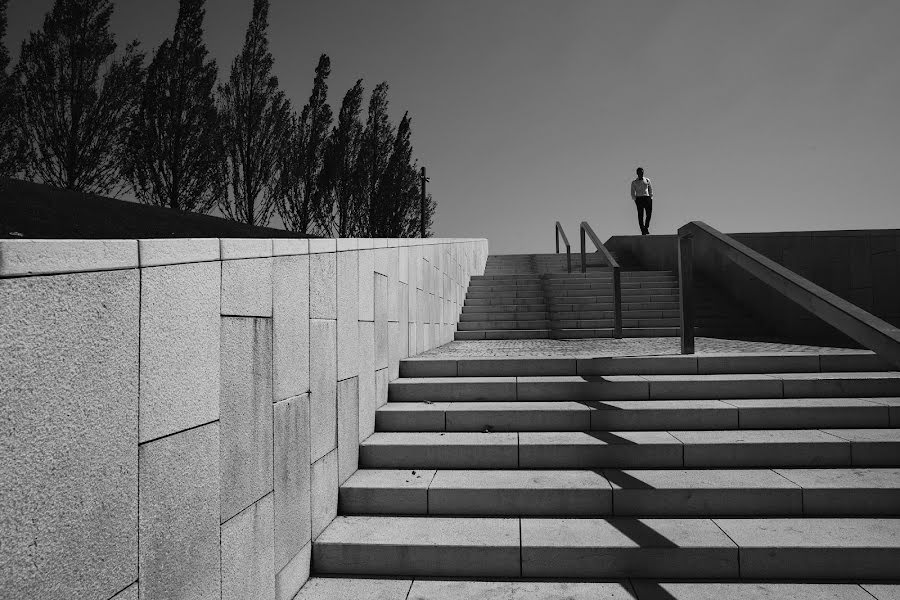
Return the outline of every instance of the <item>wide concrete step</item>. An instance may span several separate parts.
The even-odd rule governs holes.
[[[552,336],[549,329],[544,329],[524,330],[520,329],[508,330],[496,329],[492,330],[458,331],[453,335],[456,340],[500,340],[523,339],[548,339]]]
[[[576,296],[546,296],[545,300],[551,307],[559,305],[567,306],[578,305],[612,305],[614,296],[610,295]],[[675,304],[677,309],[677,294],[651,294],[629,295],[622,294],[622,302],[631,304],[638,303],[654,303],[654,306],[649,308],[664,308],[662,307],[656,307],[655,303]],[[577,308],[568,308],[562,310],[578,310],[583,307]]]
[[[771,516],[900,516],[900,468],[854,469],[820,469],[596,470],[358,470],[339,489],[339,510],[341,514],[412,515],[548,516]]]
[[[466,315],[472,313],[479,314],[492,313],[496,312],[501,313],[538,312],[547,313],[547,307],[541,300],[540,302],[521,304],[497,304],[493,305],[489,304],[463,305],[461,314]]]
[[[645,375],[675,374],[686,375],[707,374],[776,373],[859,372],[886,371],[889,365],[873,353],[868,351],[850,351],[833,354],[821,354],[813,352],[735,353],[585,358],[539,357],[508,358],[504,357],[460,358],[411,357],[400,361],[400,375],[405,378],[463,376],[485,377],[494,376]]]
[[[610,311],[614,309],[614,304],[611,299],[610,301],[593,303],[588,302],[568,303],[562,303],[547,305],[547,309],[552,313],[564,313],[580,311]],[[623,300],[622,305],[623,313],[631,310],[678,311],[679,307],[677,299],[674,301],[651,301],[627,302]]]
[[[456,600],[462,598],[483,599],[536,600],[694,600],[768,600],[781,599],[804,600],[895,600],[900,596],[900,584],[861,583],[721,582],[687,582],[638,579],[611,582],[601,581],[503,580],[431,578],[412,579],[393,578],[311,577],[294,600],[321,600],[325,598],[353,598],[359,600]]]
[[[550,327],[550,321],[542,317],[525,320],[505,320],[471,321],[460,321],[457,326],[458,331],[499,330],[525,330],[546,329]]]
[[[588,402],[390,402],[376,410],[376,430],[385,432],[478,431],[574,431],[607,430],[631,431],[684,429],[689,430],[853,428],[889,428],[900,424],[891,420],[891,407],[875,399],[843,398],[810,398],[804,399],[731,400],[660,400],[651,402],[640,400]]]
[[[360,467],[382,469],[541,469],[634,468],[657,469],[689,468],[810,467],[865,467],[900,466],[900,429],[825,429],[820,430],[607,431],[500,432],[376,432],[360,444]]]
[[[614,311],[611,305],[609,308],[600,310],[592,310],[587,306],[585,310],[575,311],[548,311],[554,319],[563,320],[575,320],[580,321],[584,320],[611,319],[614,317]],[[623,309],[623,318],[638,319],[679,318],[679,310],[659,310]]]
[[[605,299],[613,296],[613,288],[572,289],[558,289],[552,287],[546,290],[546,295],[548,299],[553,300],[569,298],[571,297]],[[678,290],[673,288],[653,287],[645,288],[622,288],[622,298],[636,298],[641,299],[647,297],[661,296],[674,297],[678,297]],[[474,293],[470,291],[469,294]]]
[[[633,375],[514,377],[404,378],[389,383],[389,398],[394,401],[484,401],[613,400],[734,399],[838,397],[900,397],[900,372],[779,373],[690,375]]]
[[[543,306],[545,302],[543,296],[521,297],[494,297],[474,298],[467,296],[464,302],[464,306],[479,306],[502,305],[506,306],[515,305],[526,305],[530,306],[539,305]]]
[[[544,298],[544,291],[541,289],[514,289],[506,291],[491,291],[469,290],[466,296],[467,299],[480,299],[489,298],[493,299],[514,298]]]
[[[592,319],[581,319],[577,320],[554,318],[551,322],[553,328],[560,329],[594,329],[609,328],[613,326],[614,322],[613,317],[608,318]],[[628,328],[645,328],[678,327],[680,322],[678,318],[646,318],[642,319],[630,318],[626,318],[626,314],[623,312],[623,327]]]
[[[313,543],[312,563],[317,574],[536,578],[561,577],[583,578],[668,577],[683,579],[753,579],[760,578],[882,579],[896,577],[900,556],[900,518],[753,518],[749,519],[651,518],[539,518],[338,516]]]
[[[517,321],[540,320],[546,320],[548,315],[547,311],[541,310],[539,311],[508,311],[504,312],[498,311],[468,312],[463,312],[460,317],[460,323],[466,322],[489,321],[493,322],[500,321]]]

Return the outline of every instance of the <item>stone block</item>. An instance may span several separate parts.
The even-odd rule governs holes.
[[[359,445],[359,380],[357,376],[337,382],[337,391],[338,419],[337,425],[338,435],[338,449],[339,483],[342,483],[358,469]]]
[[[271,319],[235,318],[222,318],[221,331],[221,401],[220,406],[221,490],[221,520],[224,522],[273,490],[272,332]]]
[[[304,255],[309,254],[309,239],[273,238],[273,256],[287,256]]]
[[[412,583],[407,600],[455,600],[461,598],[501,598],[508,600],[564,599],[569,600],[633,600],[638,597],[631,593],[629,584],[622,582],[575,582],[491,581],[435,580],[417,580]],[[716,598],[736,598],[732,596],[717,596]],[[679,595],[678,600],[687,600]],[[705,596],[702,600],[711,600]],[[655,600],[666,600],[662,597]],[[676,597],[670,595],[669,600]],[[648,595],[647,600],[652,600]]]
[[[222,238],[220,241],[220,251],[222,260],[246,259],[271,257],[273,249],[273,240],[262,238]]]
[[[281,571],[288,563],[311,539],[310,493],[309,397],[306,393],[274,404],[274,497],[275,541],[275,571]]]
[[[222,276],[221,314],[231,316],[249,316],[272,317],[272,258],[251,259],[223,261],[221,264]]]
[[[359,350],[358,327],[359,316],[358,255],[355,251],[337,253],[337,354],[337,376],[339,381],[359,374]]]
[[[337,319],[337,285],[336,280],[337,254],[333,252],[317,254],[310,254],[310,319]]]
[[[141,267],[146,267],[214,261],[220,260],[220,244],[218,238],[164,238],[162,239],[146,239],[138,240]]]
[[[337,446],[337,392],[336,349],[336,320],[311,319],[310,325],[310,435],[311,461],[315,462]]]
[[[129,270],[0,280],[0,430],[0,455],[0,531],[0,579],[3,598],[56,598],[89,597],[109,598],[137,579],[138,470],[137,463],[139,278],[137,269]]]
[[[275,258],[273,264],[273,382],[274,400],[278,401],[307,392],[310,384],[309,371],[309,256],[291,256]]]
[[[445,431],[447,426],[445,414],[451,403],[437,403],[413,402],[393,403],[389,402],[376,411],[376,430],[390,432],[405,432]],[[482,421],[475,427],[466,430],[470,431],[483,431],[486,427]],[[464,429],[455,429],[459,431]]]
[[[400,322],[389,321],[388,326],[388,350],[389,360],[388,364],[389,380],[392,381],[399,378],[399,363],[402,356],[403,340],[406,336],[401,336]]]
[[[398,274],[398,279],[400,283],[409,284],[409,275],[410,271],[409,266],[409,260],[410,252],[408,246],[403,246],[399,247],[398,264],[399,269]]]
[[[19,240],[0,240],[0,278],[22,276],[127,269],[138,268],[138,245],[136,240],[69,240],[21,239]]]
[[[776,600],[781,599],[802,600],[873,600],[858,584],[759,582],[666,582],[633,580],[635,597],[644,600],[717,600],[721,599],[738,600]],[[894,600],[893,598],[877,596],[878,600]]]
[[[140,493],[140,596],[146,599],[179,598],[195,598],[216,600],[220,598],[220,564],[219,423],[211,423],[140,445],[139,451]]]
[[[308,580],[310,575],[311,551],[311,542],[307,542],[305,546],[297,553],[283,569],[276,574],[276,589],[275,600],[292,600]]]
[[[359,326],[360,360],[359,391],[359,441],[364,440],[374,432],[375,418],[375,412],[377,407],[376,394],[376,374],[374,364],[374,322],[360,321]]]
[[[541,469],[605,468],[672,468],[682,466],[682,444],[667,432],[640,431],[628,432],[596,432],[524,432],[519,434],[519,463],[520,468]]]
[[[360,250],[358,253],[358,272],[359,300],[358,305],[360,321],[374,321],[374,283],[375,279],[374,270],[374,251],[370,249],[368,250]]]
[[[361,600],[395,600],[405,598],[412,582],[408,579],[379,579],[365,578],[353,579],[328,577],[330,578],[313,578],[302,590],[295,600],[308,600],[339,599],[343,598]]]
[[[274,542],[274,515],[272,494],[268,494],[223,524],[221,528],[222,600],[270,599],[275,597]]]
[[[427,469],[515,469],[519,466],[517,433],[493,433],[457,432],[451,433],[433,432],[411,433],[393,433],[377,432],[360,445],[360,466],[364,468],[395,469],[420,468]]]
[[[375,307],[375,366],[377,370],[388,366],[389,358],[388,308],[388,277],[376,274],[374,283],[375,297],[374,305]]]
[[[338,457],[337,450],[333,450],[312,464],[311,472],[311,509],[312,539],[315,540],[337,515],[338,487]]]
[[[139,596],[138,591],[138,582],[136,581],[125,589],[116,594],[111,600],[138,600]]]
[[[383,406],[388,402],[389,388],[388,370],[386,368],[375,371],[375,388],[376,408]]]
[[[334,253],[337,249],[337,243],[335,239],[309,239],[309,253]]]
[[[141,377],[139,413],[140,442],[142,442],[216,420],[219,413],[219,305],[220,267],[218,262],[147,268],[141,271]]]

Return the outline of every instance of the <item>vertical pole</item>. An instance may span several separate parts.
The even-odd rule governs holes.
[[[681,354],[693,354],[695,350],[694,328],[695,320],[695,303],[693,279],[693,235],[689,233],[680,233],[678,239],[679,282]]]
[[[426,174],[426,169],[423,165],[421,168],[421,187],[420,210],[420,238],[426,238],[426,183],[427,179]]]
[[[615,338],[623,338],[622,308],[621,277],[620,267],[617,266],[613,268],[614,313],[614,329],[613,334]]]
[[[570,273],[572,272],[571,253],[570,247],[567,243],[567,272]]]
[[[581,272],[584,273],[586,272],[586,263],[585,240],[585,231],[583,225],[580,228],[580,245],[581,267]]]
[[[558,227],[555,227],[555,245],[556,253],[558,254],[560,250],[559,243],[559,232]]]

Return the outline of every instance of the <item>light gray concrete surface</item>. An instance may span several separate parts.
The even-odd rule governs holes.
[[[522,575],[526,577],[626,577],[639,574],[648,577],[709,578],[736,578],[738,574],[738,547],[709,519],[645,519],[615,518],[611,519],[522,519]]]
[[[376,408],[384,405],[388,402],[389,390],[388,368],[384,368],[376,371],[375,374],[375,398]]]
[[[900,584],[862,584],[861,587],[878,600],[900,600]]]
[[[252,259],[222,261],[221,266],[222,287],[221,306],[221,314],[231,316],[249,316],[272,317],[272,258],[258,258]]]
[[[273,598],[275,594],[273,496],[268,494],[223,524],[221,529],[222,577],[222,600],[245,600],[249,598]]]
[[[275,600],[292,600],[309,578],[310,573],[311,553],[311,541],[308,541],[303,547],[275,577]]]
[[[741,549],[741,576],[747,578],[891,579],[897,577],[897,558],[900,553],[900,519],[879,518],[725,519],[718,518],[714,521]]]
[[[412,581],[408,579],[338,578],[327,578],[313,577],[303,588],[294,600],[354,599],[359,600],[406,600]]]
[[[439,470],[428,488],[428,509],[430,514],[513,515],[563,515],[568,516],[587,515],[592,516],[612,514],[612,497],[610,485],[599,473],[593,471],[469,470]]]
[[[138,600],[139,596],[138,583],[137,581],[125,589],[116,594],[111,600]]]
[[[639,600],[787,600],[872,600],[872,596],[866,593],[858,584],[801,583],[755,582],[740,583],[692,582],[666,582],[639,580],[632,580],[632,584]]]
[[[222,319],[220,432],[221,436],[221,519],[225,522],[273,489],[273,413],[272,390],[272,336],[271,319],[227,317]]]
[[[310,319],[310,433],[311,461],[316,461],[337,446],[337,395],[336,364],[337,360],[336,339],[336,320],[328,320]]]
[[[141,270],[140,354],[141,358],[139,420],[140,442],[146,441],[219,419],[220,335],[220,262],[211,262],[149,268]]]
[[[842,514],[862,516],[867,515],[877,516],[900,515],[900,468],[853,468],[851,469],[776,469],[778,474],[802,487],[804,514],[825,516]]]
[[[220,566],[219,423],[211,423],[141,445],[139,449],[140,491],[140,595],[142,599],[193,598],[215,600],[220,598]]]
[[[513,433],[384,433],[376,432],[360,445],[360,468],[367,468],[502,468],[518,468],[517,434]]]
[[[876,403],[856,398],[789,398],[781,400],[776,399],[752,400],[723,400],[728,404],[739,409],[741,429],[777,429],[835,427],[887,427],[889,423],[889,408]]]
[[[342,514],[428,514],[428,488],[435,475],[436,470],[398,470],[360,469],[341,485],[339,492],[339,506]]]
[[[337,263],[336,252],[310,254],[310,319],[337,319]]]
[[[274,244],[273,239],[257,238],[220,238],[220,251],[222,260],[247,259],[268,257],[272,256]]]
[[[338,450],[334,449],[311,465],[311,512],[312,538],[314,541],[337,515],[338,491]]]
[[[389,392],[391,401],[419,401],[426,400],[451,402],[470,401],[517,401],[516,390],[516,377],[455,377],[453,378],[412,378],[399,380],[391,383]],[[531,398],[519,398],[525,400]]]
[[[343,483],[358,468],[359,456],[359,380],[357,376],[337,382],[337,402],[338,406],[337,425],[338,459],[339,483]]]
[[[374,322],[359,321],[359,441],[364,440],[374,432],[376,408],[376,379],[374,363]]]
[[[408,431],[413,432],[436,431],[444,431],[446,423],[445,412],[450,403],[412,402],[389,402],[377,410],[375,417],[376,429],[385,432],[393,432]],[[474,431],[483,431],[485,427],[479,427]]]
[[[134,269],[138,267],[138,245],[136,240],[66,240],[28,239],[10,240],[0,240],[0,277],[27,276],[126,269]]]
[[[338,252],[337,258],[337,379],[342,380],[357,376],[359,372],[359,293],[358,256],[356,252]]]
[[[358,283],[359,297],[358,304],[360,321],[374,321],[374,254],[372,249],[360,250],[358,253]]]
[[[276,401],[299,395],[309,391],[310,380],[309,375],[309,256],[304,256],[277,257],[273,261],[273,351],[274,397]]]
[[[418,579],[413,582],[406,600],[456,600],[462,598],[492,598],[509,600],[635,600],[628,582],[587,582],[485,581],[423,580]]]
[[[591,429],[591,408],[582,403],[574,402],[529,402],[462,402],[445,404],[447,431],[585,431]]]
[[[338,517],[313,544],[313,560],[317,567],[317,572],[330,573],[339,568],[341,573],[374,575],[392,573],[412,575],[427,574],[441,576],[478,576],[485,575],[505,577],[519,576],[519,524],[517,519],[480,518],[400,517]]]
[[[375,328],[374,332],[375,366],[377,370],[388,367],[389,353],[388,310],[388,280],[386,276],[376,273],[374,277],[374,314]]]
[[[274,405],[274,489],[275,571],[281,571],[287,564],[311,539],[310,492],[309,395],[305,394],[279,402]]]
[[[309,239],[281,238],[273,238],[273,256],[281,256],[304,255],[309,254]]]
[[[94,595],[108,599],[137,579],[138,470],[137,465],[139,278],[136,270],[0,280],[0,420],[2,431],[0,447],[0,524],[3,540],[0,550],[0,580],[4,594],[11,598],[65,598]]]
[[[138,240],[141,267],[145,267],[216,261],[220,260],[220,241],[215,238],[162,238],[160,239],[144,239]]]
[[[667,432],[524,432],[519,434],[519,466],[523,468],[539,469],[576,468],[665,468],[682,466],[682,444]]]
[[[817,430],[722,430],[718,431],[671,431],[673,436],[684,443],[684,463],[686,467],[826,466],[850,466],[850,443]]]
[[[623,401],[608,400],[588,403],[597,410],[591,411],[591,430],[649,430],[683,428],[698,429],[737,429],[739,424],[737,409],[723,402],[715,400],[657,400],[649,402],[643,400]]]

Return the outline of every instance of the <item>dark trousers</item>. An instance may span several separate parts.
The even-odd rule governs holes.
[[[652,197],[646,196],[639,196],[634,199],[638,214],[639,225],[642,235],[646,235],[649,234],[649,228],[652,212]]]

